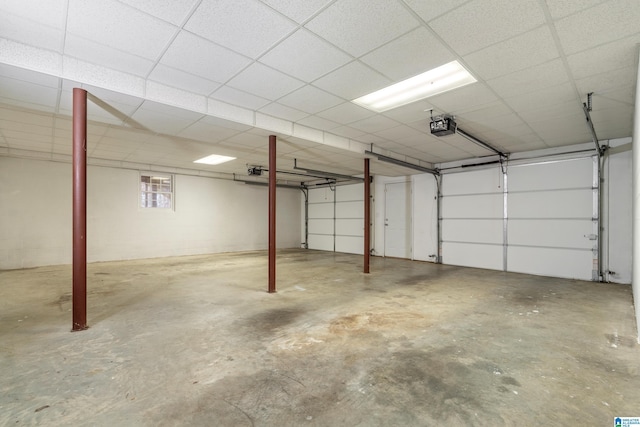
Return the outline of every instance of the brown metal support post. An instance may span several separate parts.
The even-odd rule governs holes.
[[[364,273],[370,273],[369,263],[370,265],[370,159],[365,157],[364,162]]]
[[[73,133],[72,137],[73,143],[73,169],[72,173],[73,189],[73,277],[72,302],[72,331],[80,331],[88,328],[86,320],[86,199],[86,161],[87,93],[84,89],[73,88]]]
[[[268,250],[269,276],[268,293],[272,293],[276,292],[276,168],[276,135],[270,135],[269,138],[269,239]]]

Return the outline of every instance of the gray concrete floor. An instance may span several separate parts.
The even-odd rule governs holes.
[[[90,264],[88,271],[88,330],[71,334],[71,269],[69,265],[0,272],[0,425],[113,425],[268,426],[541,425],[613,425],[614,416],[640,416],[640,348],[637,344],[630,286],[574,281],[439,265],[395,259],[372,258],[372,274],[361,274],[362,258],[358,256],[289,249],[278,254],[278,294],[266,294],[266,252],[254,252]]]

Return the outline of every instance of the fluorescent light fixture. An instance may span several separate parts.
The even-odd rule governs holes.
[[[208,156],[207,156],[198,160],[195,160],[194,163],[199,163],[212,165],[216,165],[237,159],[234,157],[232,157],[220,155],[214,155],[216,154]]]
[[[432,96],[439,94],[473,83],[477,81],[463,66],[455,61],[446,64],[421,74],[382,89],[351,101],[373,111],[382,112],[398,107]]]

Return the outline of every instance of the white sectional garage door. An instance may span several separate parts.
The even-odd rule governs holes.
[[[503,203],[502,174],[497,166],[496,168],[448,174],[443,176],[442,185],[442,210],[441,214],[442,238],[442,263],[464,266],[503,270]]]
[[[508,172],[508,250],[507,255],[509,271],[588,280],[593,279],[593,270],[597,270],[597,215],[597,183],[597,164],[593,158],[585,158],[517,166],[510,166]]]
[[[597,229],[597,160],[591,157],[531,163],[512,164],[507,167],[507,191],[505,196],[503,173],[499,167],[474,171],[444,174],[442,184],[442,210],[441,214],[443,263],[449,264],[586,280],[597,279]]]
[[[309,190],[308,218],[309,235],[308,240],[309,249],[323,250],[359,254],[363,254],[364,238],[364,189],[363,184],[353,184],[352,185],[336,186],[333,191],[328,187]]]

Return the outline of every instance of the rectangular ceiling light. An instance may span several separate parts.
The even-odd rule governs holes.
[[[382,112],[398,107],[432,96],[439,94],[473,83],[477,81],[457,60],[446,64],[421,74],[382,89],[351,101],[373,111]]]
[[[237,159],[234,157],[232,157],[220,155],[216,155],[214,154],[194,161],[194,163],[199,163],[212,165],[216,165]]]

